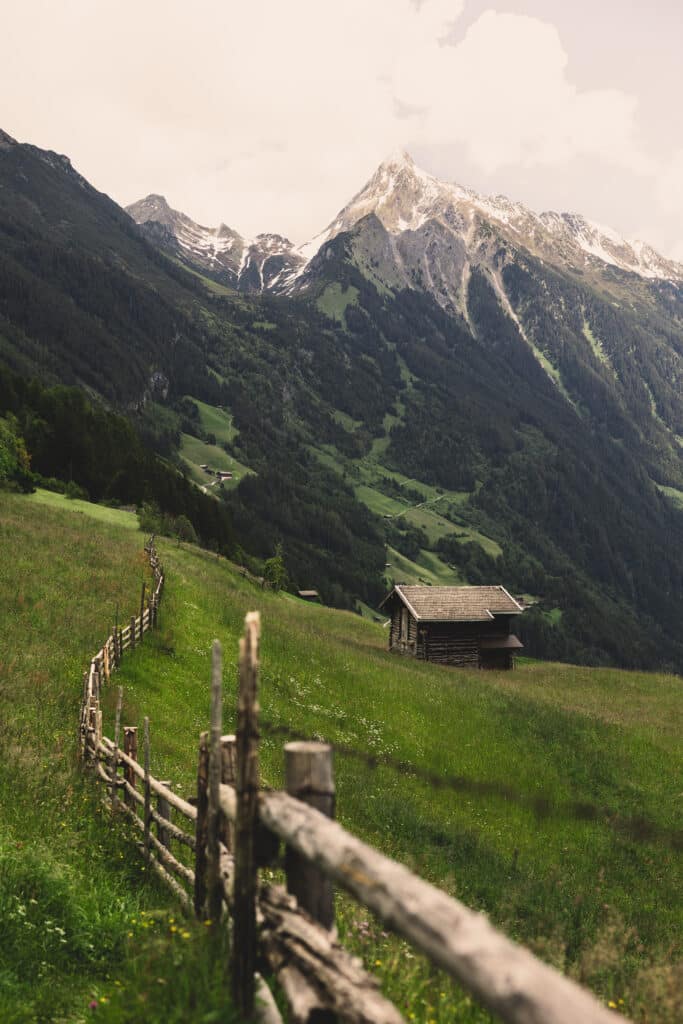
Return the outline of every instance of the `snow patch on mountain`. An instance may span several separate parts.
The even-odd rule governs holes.
[[[429,220],[437,220],[470,245],[492,227],[496,227],[503,237],[551,262],[572,266],[595,266],[595,261],[647,278],[677,281],[683,280],[683,266],[661,256],[652,247],[640,242],[626,240],[611,228],[591,221],[577,214],[550,211],[538,214],[522,204],[502,195],[486,196],[458,184],[443,182],[419,168],[407,152],[399,152],[383,162],[367,183],[340,212],[330,226],[298,252],[308,260],[327,242],[341,232],[350,230],[367,215],[374,214],[392,235],[419,231]]]
[[[279,290],[279,278],[290,275],[306,262],[289,240],[276,233],[263,233],[247,239],[225,224],[213,228],[200,225],[183,213],[172,209],[164,197],[156,194],[151,194],[127,208],[127,212],[161,246],[188,263],[233,287],[248,291]]]

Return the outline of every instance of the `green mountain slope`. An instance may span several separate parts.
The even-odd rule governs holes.
[[[23,374],[77,384],[131,417],[145,449],[162,452],[172,473],[187,475],[213,499],[214,514],[204,509],[194,526],[203,539],[244,557],[268,558],[282,542],[292,587],[316,587],[329,603],[375,605],[391,580],[499,582],[536,601],[520,625],[530,653],[595,663],[683,667],[683,646],[678,625],[683,604],[683,515],[672,495],[682,490],[680,360],[682,348],[680,285],[642,280],[622,271],[561,271],[487,227],[449,307],[428,284],[430,274],[462,268],[462,251],[450,251],[443,224],[397,244],[373,213],[331,239],[309,265],[297,297],[239,295],[216,290],[153,250],[123,211],[84,182],[63,158],[5,140],[0,147],[0,358]],[[0,409],[15,411],[41,473],[50,475],[50,461],[100,497],[124,497],[99,484],[90,458],[87,480],[78,446],[59,452],[59,430],[41,402],[25,397]],[[200,465],[239,472],[237,483],[217,487]],[[228,512],[237,540],[210,524]],[[39,420],[47,421],[53,444],[45,446]],[[415,273],[406,286],[407,256]],[[139,487],[126,500],[148,497]]]

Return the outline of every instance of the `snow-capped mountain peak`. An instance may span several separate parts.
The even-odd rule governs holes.
[[[304,259],[289,240],[275,233],[262,233],[252,239],[246,238],[224,223],[215,228],[200,225],[183,213],[173,209],[162,195],[151,194],[128,207],[127,211],[151,240],[175,257],[224,284],[247,291],[277,290],[277,281],[296,272],[304,264]]]
[[[492,252],[506,245],[529,253],[566,271],[605,273],[610,269],[632,273],[644,278],[683,282],[683,266],[661,256],[647,243],[625,240],[615,231],[574,213],[536,212],[503,194],[485,195],[456,183],[443,182],[420,168],[409,153],[401,149],[388,156],[326,229],[300,248],[277,233],[263,233],[250,240],[224,224],[216,228],[203,227],[171,207],[162,195],[152,194],[127,209],[153,240],[182,260],[230,286],[250,290],[294,291],[307,288],[314,266],[308,270],[317,253],[339,234],[352,231],[366,218],[373,214],[393,241],[392,271],[386,283],[393,287],[427,287],[444,306],[462,308],[460,293],[470,265],[490,259]]]
[[[624,239],[615,231],[577,214],[548,211],[540,214],[502,194],[486,196],[462,185],[442,181],[422,170],[406,151],[398,151],[382,162],[366,184],[339,213],[327,229],[299,251],[310,260],[321,246],[342,232],[349,231],[370,214],[376,216],[390,235],[397,239],[408,233],[440,230],[455,239],[469,251],[493,231],[499,238],[565,269],[605,271],[605,265],[652,279],[683,281],[683,266],[661,256],[649,245]]]

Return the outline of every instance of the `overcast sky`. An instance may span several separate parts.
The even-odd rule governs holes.
[[[537,209],[576,210],[683,261],[683,60],[683,4],[676,0],[390,0],[162,0],[23,0],[3,5],[0,71],[0,126],[17,139],[63,152],[94,185],[124,205],[155,191],[202,224],[226,223],[245,234],[276,230],[301,243],[324,228],[391,150],[406,148],[426,171],[485,192],[502,192]]]

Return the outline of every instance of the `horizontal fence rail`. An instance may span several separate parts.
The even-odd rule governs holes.
[[[189,912],[215,927],[232,926],[231,980],[234,1003],[246,1018],[274,1024],[282,1018],[259,970],[276,978],[285,995],[293,1022],[335,1019],[356,1024],[400,1024],[404,1017],[382,994],[377,980],[335,940],[333,884],[338,885],[468,990],[484,1006],[508,1024],[612,1024],[626,1019],[603,1006],[593,995],[499,932],[488,920],[352,835],[334,821],[335,793],[331,746],[298,738],[285,744],[286,791],[268,791],[261,785],[259,763],[260,720],[258,698],[260,619],[258,613],[248,614],[240,647],[236,735],[223,735],[221,648],[215,641],[212,654],[210,730],[199,737],[196,796],[187,801],[151,773],[150,723],[144,718],[141,764],[136,726],[121,726],[122,692],[119,687],[113,741],[102,733],[101,691],[127,652],[143,642],[145,632],[155,627],[165,578],[152,537],[145,547],[155,584],[148,597],[143,583],[139,614],[124,627],[116,625],[84,675],[80,728],[82,759],[106,788],[105,805],[134,827],[144,860]],[[284,844],[286,886],[261,884],[259,869],[280,862],[280,844]]]

